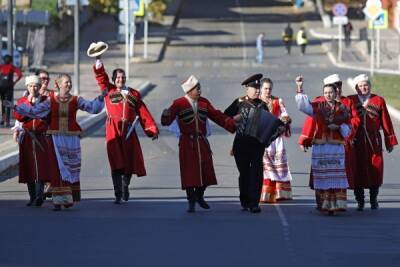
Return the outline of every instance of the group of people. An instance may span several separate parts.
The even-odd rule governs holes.
[[[310,101],[303,88],[304,80],[301,76],[296,78],[297,89],[296,100],[299,110],[310,116],[305,121],[299,141],[301,148],[305,151],[312,146],[312,159],[310,175],[310,187],[315,190],[315,197],[318,210],[332,214],[336,212],[346,210],[347,189],[353,189],[358,205],[357,210],[362,211],[365,205],[364,194],[364,189],[368,188],[370,200],[371,209],[377,209],[379,205],[377,198],[380,187],[383,181],[383,160],[382,141],[380,132],[382,128],[386,149],[390,153],[394,146],[398,144],[389,114],[383,98],[371,92],[371,83],[367,75],[361,74],[353,79],[354,89],[358,93],[347,97],[342,96],[342,81],[337,73],[323,79],[322,96]]]
[[[127,86],[125,71],[119,68],[113,70],[111,80],[106,71],[100,55],[97,55],[93,68],[94,76],[100,88],[98,97],[90,101],[71,94],[72,84],[70,75],[61,74],[56,78],[54,90],[49,90],[49,75],[45,70],[25,78],[26,92],[15,104],[5,101],[5,106],[13,109],[17,121],[14,129],[14,138],[20,144],[19,182],[27,184],[30,199],[27,205],[41,206],[47,194],[51,196],[56,211],[73,206],[80,198],[80,179],[81,157],[80,136],[82,131],[76,119],[77,110],[82,110],[91,113],[99,113],[105,106],[107,117],[105,124],[107,152],[110,166],[116,204],[129,200],[129,186],[132,175],[145,176],[146,172],[141,147],[135,128],[139,122],[146,135],[154,140],[158,138],[159,130],[154,119],[141,98],[140,92]],[[263,78],[263,74],[254,74],[241,83],[245,90],[245,95],[236,99],[223,112],[215,108],[208,99],[201,96],[201,83],[193,74],[181,84],[184,94],[161,113],[161,125],[168,126],[174,124],[179,140],[179,156],[181,180],[181,188],[186,191],[189,212],[195,212],[196,202],[202,209],[211,209],[204,197],[206,187],[217,184],[210,145],[207,139],[210,120],[235,135],[231,151],[239,172],[240,202],[243,210],[259,214],[260,204],[292,199],[291,176],[283,138],[291,136],[291,121],[282,98],[272,95],[274,83],[270,78]],[[346,209],[346,189],[354,189],[359,211],[364,209],[364,188],[369,188],[371,208],[378,209],[377,195],[383,179],[382,141],[379,130],[383,129],[387,151],[391,152],[397,141],[384,99],[371,93],[371,84],[367,76],[363,74],[353,78],[357,94],[345,98],[341,93],[342,81],[336,73],[323,79],[322,95],[310,101],[303,89],[304,79],[300,76],[296,78],[296,102],[299,110],[308,115],[298,142],[304,151],[312,146],[312,161],[310,173],[310,187],[315,190],[317,209],[332,214]]]
[[[294,31],[289,22],[282,33],[282,40],[284,44],[287,54],[291,54],[291,48],[294,41],[300,48],[301,55],[305,55],[308,42],[308,39],[306,30],[303,26],[298,30],[296,34],[294,34]],[[256,51],[257,53],[256,58],[256,62],[260,64],[264,63],[264,55],[265,37],[265,33],[262,32],[257,35],[256,41]]]
[[[287,54],[291,54],[291,48],[294,38],[294,32],[292,28],[290,23],[288,23],[282,33],[282,39],[284,43]],[[297,33],[295,39],[298,46],[300,47],[301,51],[301,55],[305,55],[306,49],[306,47],[308,43],[307,33],[306,32],[305,27],[302,26]]]

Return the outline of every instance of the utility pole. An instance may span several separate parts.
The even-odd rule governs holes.
[[[8,50],[8,54],[13,57],[13,17],[13,0],[8,0],[8,13],[7,28],[7,32],[8,44],[7,42]]]
[[[145,6],[145,12],[144,19],[145,17],[144,24],[144,59],[147,59],[148,57],[148,11],[148,0],[144,0]]]
[[[125,23],[125,71],[126,79],[128,82],[129,78],[129,1],[127,0],[125,0]]]
[[[74,11],[74,94],[79,96],[80,92],[80,77],[79,68],[80,64],[79,51],[79,31],[80,27],[79,22],[79,10],[80,0],[75,0]]]

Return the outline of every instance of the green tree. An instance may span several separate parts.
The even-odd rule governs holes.
[[[89,5],[95,10],[99,12],[111,14],[113,15],[118,13],[119,11],[118,0],[89,0]]]

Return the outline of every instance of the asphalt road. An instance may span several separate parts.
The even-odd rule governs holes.
[[[385,183],[380,194],[380,210],[372,211],[368,207],[361,213],[356,211],[353,193],[348,191],[349,207],[348,212],[333,217],[321,215],[314,208],[314,192],[307,187],[311,153],[301,152],[296,144],[304,116],[295,108],[293,79],[301,73],[306,79],[305,90],[312,97],[320,94],[323,77],[336,72],[344,78],[355,76],[356,72],[334,68],[315,40],[309,45],[306,56],[301,56],[298,48],[294,47],[292,56],[286,55],[280,41],[280,34],[287,21],[291,21],[295,31],[300,27],[300,17],[296,16],[287,1],[225,0],[187,0],[179,24],[163,62],[134,66],[135,77],[142,79],[149,79],[157,85],[144,100],[158,121],[163,109],[171,104],[172,100],[182,95],[179,83],[192,73],[200,78],[203,93],[217,108],[225,109],[235,98],[245,94],[239,83],[249,75],[260,72],[273,79],[275,84],[273,93],[283,98],[293,121],[293,136],[286,141],[290,167],[293,177],[294,200],[274,205],[263,205],[261,214],[242,212],[238,201],[237,172],[233,158],[228,155],[234,136],[213,125],[210,141],[214,154],[214,162],[219,184],[208,189],[205,194],[212,207],[210,211],[199,210],[193,214],[186,213],[186,201],[184,192],[180,190],[177,139],[163,127],[159,140],[153,142],[140,133],[148,176],[143,178],[134,178],[131,187],[132,200],[122,205],[114,205],[112,186],[104,142],[104,128],[99,124],[89,137],[82,140],[83,160],[81,181],[83,201],[70,210],[57,213],[51,211],[50,203],[40,208],[28,208],[24,206],[27,196],[25,187],[17,184],[16,177],[0,184],[0,266],[251,266],[400,266],[400,229],[399,225],[400,185],[398,181],[400,148],[385,158]],[[267,41],[265,64],[255,64],[255,38],[259,32],[265,32]],[[395,129],[399,134],[399,123]]]

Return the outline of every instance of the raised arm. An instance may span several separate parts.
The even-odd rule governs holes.
[[[78,109],[85,111],[92,114],[96,114],[101,112],[103,110],[104,106],[104,98],[103,96],[99,96],[92,100],[86,100],[81,97],[78,97]]]
[[[313,116],[314,114],[312,106],[308,97],[306,94],[304,94],[303,86],[304,80],[302,76],[298,76],[295,81],[297,86],[296,93],[297,93],[295,97],[296,103],[299,110],[306,114],[310,116]]]
[[[110,85],[109,77],[108,76],[104,67],[104,65],[101,60],[102,59],[96,59],[96,63],[93,65],[93,69],[95,76],[97,82],[99,86],[102,91],[108,89]]]

